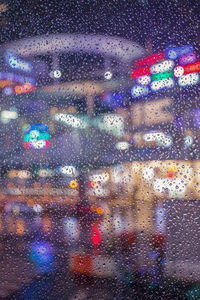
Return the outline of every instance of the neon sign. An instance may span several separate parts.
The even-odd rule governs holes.
[[[197,57],[195,53],[190,53],[188,54],[187,54],[179,58],[179,63],[180,65],[184,65],[191,64],[196,62],[196,59]]]
[[[174,61],[170,60],[166,60],[162,62],[151,66],[150,68],[151,74],[159,73],[167,71],[172,70],[174,66]]]
[[[189,73],[191,74],[181,75],[183,76],[179,77],[178,82],[179,85],[183,87],[186,86],[190,85],[194,85],[198,83],[200,78],[199,79],[199,74],[197,73]]]
[[[193,64],[189,64],[185,66],[179,66],[175,67],[174,71],[174,75],[175,77],[179,77],[186,74],[200,72],[200,61],[198,61]]]
[[[11,69],[18,70],[26,72],[31,72],[33,68],[31,64],[32,63],[26,62],[28,61],[23,60],[15,55],[15,54],[10,51],[7,51],[5,57],[7,63]]]
[[[173,77],[173,70],[169,70],[171,71],[167,71],[160,73],[152,74],[151,77],[152,81],[156,81],[169,78]]]
[[[30,148],[35,149],[42,149],[47,148],[50,144],[49,140],[50,138],[50,134],[47,132],[49,127],[44,124],[37,124],[35,125],[31,125],[25,129],[24,142],[24,147],[30,149]]]
[[[191,45],[187,45],[179,47],[178,47],[174,45],[172,45],[168,46],[165,50],[165,54],[166,58],[170,59],[175,60],[181,56],[185,55],[189,53],[191,53],[195,50],[193,50],[193,46]]]
[[[14,87],[14,90],[16,94],[21,94],[33,92],[36,90],[36,87],[30,84],[30,83],[26,83],[22,85],[18,85]]]
[[[182,87],[190,85],[195,85],[200,81],[199,76],[197,73],[200,72],[200,61],[196,61],[197,57],[193,50],[193,46],[189,45],[178,47],[174,45],[169,45],[164,52],[158,53],[138,60],[133,64],[139,68],[131,71],[131,77],[136,80],[137,85],[133,86],[131,90],[131,95],[135,98],[149,95],[150,89],[152,92],[156,92],[160,90],[173,88],[175,84],[174,78],[172,77],[178,78],[178,85]],[[175,67],[175,60],[179,58],[179,65]],[[155,62],[159,62],[155,64]]]
[[[134,70],[131,71],[131,77],[134,79],[138,78],[138,77],[146,75],[150,75],[150,67],[147,66],[145,67]]]
[[[162,89],[169,88],[173,88],[174,86],[174,80],[171,78],[167,78],[169,79],[164,79],[157,81],[153,81],[151,84],[151,90],[154,92]]]
[[[145,65],[152,65],[159,61],[164,60],[165,57],[164,52],[159,52],[161,53],[157,53],[147,57],[137,60],[134,64],[136,67],[141,67]]]
[[[147,75],[143,75],[145,76],[141,76],[136,79],[137,83],[141,85],[148,85],[151,81],[151,76]]]

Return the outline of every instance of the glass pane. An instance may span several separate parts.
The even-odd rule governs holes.
[[[131,299],[200,299],[200,152],[200,106],[199,95],[200,77],[199,16],[200,6],[198,1],[190,0],[169,1],[165,0],[109,1],[17,1],[1,0],[0,5],[0,161],[0,255],[1,259],[0,278],[0,299],[114,299],[118,300]]]

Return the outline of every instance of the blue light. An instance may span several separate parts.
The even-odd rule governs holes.
[[[158,252],[154,250],[152,251],[150,251],[149,256],[151,259],[155,259],[158,258]]]
[[[28,62],[19,58],[13,53],[11,51],[7,51],[5,55],[6,62],[10,67],[11,68],[15,70],[20,70],[26,72],[31,72],[33,68],[31,64],[31,63]]]
[[[117,108],[123,106],[125,103],[125,98],[123,93],[121,92],[117,92],[115,93],[108,93],[105,95],[103,95],[103,100],[105,104],[112,108]]]
[[[179,52],[179,57],[185,55],[189,53],[192,53],[194,50],[192,45],[184,45],[186,46],[179,47],[179,49],[178,54]]]
[[[167,59],[169,59],[176,60],[178,57],[178,47],[174,45],[169,45],[165,50],[165,55]]]
[[[34,124],[36,125],[31,125],[27,127],[24,131],[25,133],[29,133],[33,130],[36,130],[41,132],[45,132],[49,130],[49,127],[45,124]]]
[[[189,53],[192,53],[194,50],[192,45],[187,45],[179,47],[178,47],[174,45],[169,45],[165,50],[165,55],[167,59],[170,59],[175,60],[181,56],[185,55]]]
[[[39,273],[47,273],[51,272],[54,266],[54,260],[53,249],[50,243],[41,241],[33,243],[31,248],[30,255],[30,260],[35,264],[37,269]]]

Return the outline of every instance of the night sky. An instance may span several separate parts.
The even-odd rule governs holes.
[[[66,1],[60,0],[36,0],[32,1],[28,0],[23,0],[11,1],[7,1],[8,9],[6,13],[1,14],[1,24],[3,25],[0,32],[1,42],[18,39],[24,37],[55,33],[67,33],[102,34],[120,36],[138,42],[142,45],[148,44],[152,51],[162,50],[168,43],[179,44],[192,43],[198,47],[200,21],[198,16],[200,11],[200,0],[139,0],[131,1],[127,0],[115,1],[87,0],[83,1],[79,0]]]

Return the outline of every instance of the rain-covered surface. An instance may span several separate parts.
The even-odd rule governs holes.
[[[181,300],[200,299],[200,95],[200,23],[199,19],[200,3],[196,0],[79,1],[20,1],[1,0],[0,5],[0,161],[0,299],[67,299],[72,300],[123,299],[176,299]]]

